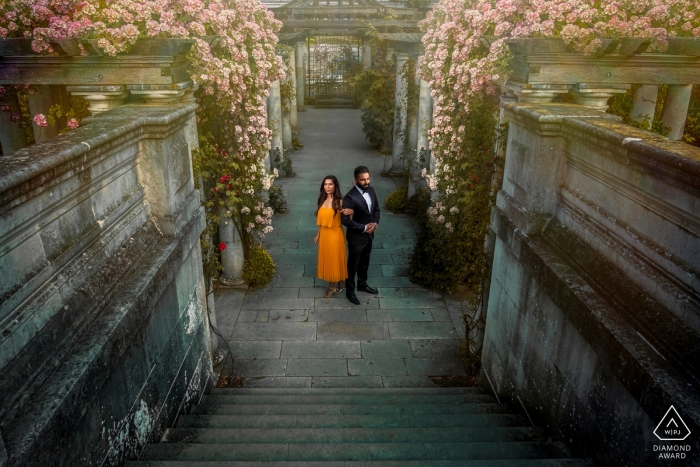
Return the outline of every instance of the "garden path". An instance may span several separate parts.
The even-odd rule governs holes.
[[[362,132],[359,109],[309,109],[298,116],[304,148],[293,153],[295,177],[275,180],[282,187],[287,200],[288,212],[273,218],[274,231],[265,238],[265,246],[271,253],[277,266],[274,279],[269,286],[246,294],[226,293],[218,295],[216,306],[219,327],[227,338],[234,358],[226,373],[245,377],[244,387],[429,387],[435,385],[427,376],[463,374],[463,367],[457,355],[458,339],[463,334],[458,301],[408,282],[408,260],[416,236],[412,220],[405,215],[395,215],[384,209],[384,198],[397,187],[394,179],[382,177],[384,158],[371,149]],[[330,173],[338,176],[343,194],[352,187],[353,169],[358,165],[367,165],[382,208],[380,225],[376,233],[369,271],[369,285],[379,289],[378,296],[358,291],[359,306],[353,305],[342,294],[323,299],[327,282],[315,278],[316,248],[312,240],[317,228],[313,214],[322,178]]]

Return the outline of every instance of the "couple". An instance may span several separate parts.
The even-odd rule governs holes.
[[[330,282],[324,297],[328,298],[334,294],[342,292],[344,281],[348,300],[357,306],[361,303],[355,294],[355,274],[358,278],[357,290],[376,295],[378,290],[367,285],[367,276],[374,233],[378,225],[380,214],[379,205],[375,191],[370,186],[370,175],[367,167],[360,166],[354,169],[355,186],[343,197],[336,177],[332,175],[326,176],[321,184],[316,214],[318,230],[313,242],[318,244],[317,277]],[[347,240],[348,252],[346,261],[345,237],[341,224],[347,227]]]

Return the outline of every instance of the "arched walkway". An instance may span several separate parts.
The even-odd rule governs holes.
[[[415,235],[410,217],[389,213],[382,205],[386,195],[395,189],[395,180],[380,176],[385,159],[369,147],[362,132],[359,109],[310,109],[298,115],[304,149],[293,153],[295,177],[275,181],[283,187],[288,206],[288,214],[275,216],[273,221],[274,231],[264,240],[277,265],[277,274],[270,286],[247,294],[241,301],[232,296],[221,296],[217,301],[217,313],[221,327],[229,337],[234,359],[233,374],[245,376],[245,387],[411,387],[434,386],[428,376],[464,373],[456,351],[462,329],[458,302],[410,283],[408,279],[408,262]],[[378,296],[359,292],[360,306],[353,305],[341,294],[329,299],[321,298],[328,284],[315,278],[316,248],[312,240],[317,228],[313,214],[321,180],[327,174],[337,175],[344,193],[351,188],[353,170],[358,164],[370,167],[372,183],[382,204],[381,220],[375,238],[369,273],[369,284],[379,289]]]

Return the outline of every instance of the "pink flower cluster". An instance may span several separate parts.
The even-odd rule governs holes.
[[[561,37],[573,50],[587,54],[594,53],[602,43],[601,38],[641,37],[653,39],[650,51],[665,50],[667,37],[682,36],[700,37],[700,0],[442,0],[421,23],[425,53],[419,64],[419,75],[428,82],[434,98],[434,123],[429,133],[431,154],[435,161],[435,171],[423,174],[431,190],[439,190],[444,194],[455,193],[454,172],[449,166],[455,167],[461,164],[464,128],[453,120],[461,112],[469,112],[470,103],[486,94],[495,95],[506,78],[510,53],[504,41],[508,38],[545,37]],[[489,46],[481,39],[496,36]]]

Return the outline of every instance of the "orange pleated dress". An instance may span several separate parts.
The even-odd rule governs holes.
[[[347,269],[346,248],[345,237],[341,222],[341,213],[338,211],[334,216],[334,209],[321,207],[318,211],[317,218],[317,225],[321,225],[318,246],[317,277],[329,282],[337,282],[347,279]]]

